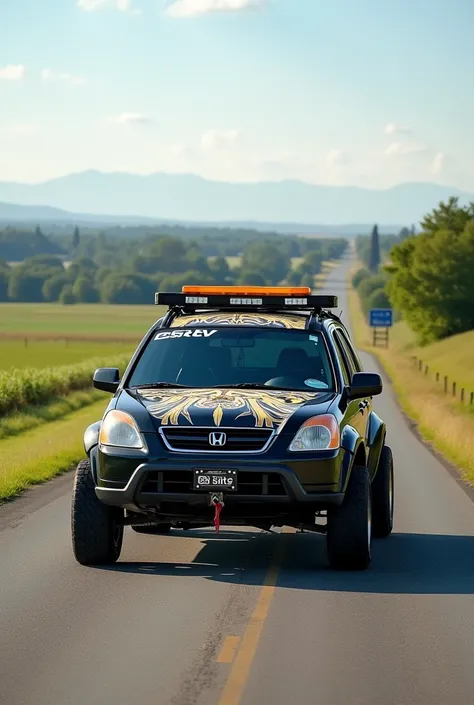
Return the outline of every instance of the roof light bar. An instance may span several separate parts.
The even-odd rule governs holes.
[[[171,308],[176,307],[192,311],[206,309],[229,310],[316,310],[338,308],[338,296],[300,295],[281,293],[276,293],[276,286],[271,293],[259,291],[257,296],[255,291],[248,294],[250,290],[239,287],[229,294],[229,289],[225,289],[226,293],[207,293],[210,287],[201,287],[199,292],[167,293],[155,293],[155,304],[167,306]]]
[[[311,289],[308,287],[288,287],[246,286],[182,286],[182,293],[185,294],[198,296],[213,295],[228,295],[236,297],[241,296],[286,296],[290,297],[295,296],[303,297],[311,295]]]

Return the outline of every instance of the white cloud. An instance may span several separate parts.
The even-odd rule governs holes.
[[[239,132],[237,130],[233,129],[224,130],[210,129],[201,136],[201,148],[205,151],[217,151],[229,148],[229,147],[237,142],[240,136]]]
[[[8,65],[0,69],[0,80],[15,81],[22,80],[25,76],[26,70],[23,65],[19,64],[20,65]]]
[[[172,17],[181,18],[197,16],[217,12],[235,12],[245,10],[254,9],[263,5],[263,0],[175,0],[167,7],[166,14]]]
[[[125,12],[136,15],[141,14],[141,10],[132,8],[131,4],[131,0],[77,0],[77,7],[85,11],[91,12],[102,9],[110,8],[115,9],[121,12]]]
[[[397,141],[390,144],[384,152],[385,155],[390,157],[405,156],[412,154],[421,153],[426,151],[426,146],[416,143],[405,142],[401,142]]]
[[[326,156],[325,163],[330,167],[342,167],[347,165],[349,160],[347,153],[339,149],[331,149]]]
[[[383,131],[385,135],[391,136],[398,135],[404,135],[411,134],[412,131],[409,127],[401,125],[392,122],[387,124],[386,125]]]
[[[122,125],[141,125],[153,123],[153,119],[150,117],[141,113],[135,112],[127,112],[115,116],[111,116],[108,121]]]
[[[444,170],[446,161],[446,156],[443,152],[438,152],[435,156],[433,160],[431,169],[433,174],[437,176],[440,176]]]
[[[71,74],[67,72],[56,73],[50,69],[46,68],[41,71],[40,75],[42,82],[51,82],[55,81],[62,82],[66,83],[72,86],[83,85],[87,83],[87,78],[82,75],[77,75]]]

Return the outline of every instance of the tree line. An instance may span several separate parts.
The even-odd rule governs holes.
[[[461,206],[458,198],[452,197],[446,202],[442,202],[421,220],[421,233],[404,230],[396,236],[380,236],[379,241],[379,263],[373,259],[374,232],[371,237],[359,238],[356,244],[359,257],[366,266],[354,275],[353,284],[358,290],[364,310],[380,307],[393,307],[397,317],[405,320],[415,334],[421,345],[474,329],[474,202]]]
[[[156,290],[177,291],[184,284],[226,284],[275,285],[284,281],[294,285],[314,286],[314,274],[320,271],[324,260],[338,258],[346,248],[348,242],[342,238],[321,239],[274,235],[270,238],[258,232],[258,240],[238,242],[238,232],[232,247],[240,244],[238,261],[232,268],[225,257],[219,254],[209,255],[206,245],[195,239],[160,234],[138,239],[116,239],[101,233],[86,237],[76,228],[61,245],[59,253],[49,251],[50,244],[57,244],[37,230],[29,233],[29,239],[39,247],[38,237],[46,239],[46,252],[36,253],[11,266],[0,260],[0,300],[24,302],[96,303],[146,304],[152,301]],[[291,267],[291,257],[299,257],[301,261],[295,269]],[[30,242],[22,230],[22,244]],[[12,228],[3,242],[12,240]],[[5,232],[0,232],[0,243]]]

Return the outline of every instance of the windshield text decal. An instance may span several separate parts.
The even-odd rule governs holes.
[[[186,330],[164,331],[160,332],[155,336],[155,340],[171,339],[175,339],[184,337],[189,338],[207,338],[211,336],[217,332],[217,329],[212,330],[198,329],[193,330]]]

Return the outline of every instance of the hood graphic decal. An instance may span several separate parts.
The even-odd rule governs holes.
[[[288,314],[240,313],[203,313],[199,314],[187,315],[175,318],[171,323],[171,327],[197,326],[223,326],[227,325],[234,326],[250,326],[273,327],[289,329],[305,329],[306,325],[306,316],[301,316]]]
[[[149,390],[137,391],[150,414],[161,421],[162,425],[178,425],[184,420],[193,425],[195,421],[194,417],[199,414],[199,425],[201,425],[203,411],[209,410],[208,425],[221,426],[225,416],[225,425],[237,425],[238,420],[247,417],[255,428],[277,428],[303,403],[315,398],[315,393],[280,391],[221,389],[190,389],[179,390]]]

